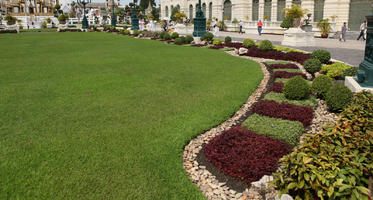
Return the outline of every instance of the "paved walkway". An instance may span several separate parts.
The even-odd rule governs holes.
[[[345,42],[339,42],[338,39],[329,39],[315,38],[316,46],[314,47],[296,47],[296,48],[304,51],[311,52],[316,49],[323,49],[328,50],[331,54],[333,59],[339,60],[348,63],[352,65],[357,66],[362,62],[364,57],[365,41],[348,40]],[[268,39],[277,45],[280,45],[283,37],[282,35],[269,35],[265,34],[260,36],[256,34],[241,34],[230,32],[219,32],[220,39],[226,36],[231,36],[233,41],[242,41],[246,38],[250,38],[259,41]]]

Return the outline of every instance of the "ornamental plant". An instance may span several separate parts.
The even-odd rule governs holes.
[[[280,25],[280,27],[288,29],[291,27],[291,21],[290,17],[285,17]]]
[[[183,44],[183,42],[181,38],[176,38],[174,42],[176,44],[180,44],[178,45]]]
[[[301,76],[305,79],[306,79],[306,75],[300,72],[291,72],[281,71],[277,71],[275,72],[274,73],[274,77],[277,78],[291,78],[295,76]]]
[[[277,82],[273,83],[270,89],[270,91],[272,91],[278,93],[282,93],[284,85],[284,83],[280,82]]]
[[[314,51],[313,51],[311,55],[311,58],[314,59],[318,59],[321,63],[326,64],[330,61],[331,57],[331,56],[330,52],[326,50],[319,49]]]
[[[323,75],[318,77],[317,77],[313,80],[311,88],[313,94],[315,94],[318,98],[323,99],[325,99],[326,94],[330,88],[333,84],[332,79],[327,76]]]
[[[271,64],[269,67],[272,69],[299,69],[297,65],[293,64]]]
[[[349,66],[343,63],[337,62],[330,65],[323,65],[321,71],[320,69],[320,73],[326,74],[329,77],[333,79],[345,79],[343,78],[347,75],[352,75],[356,74],[357,68],[352,66]]]
[[[233,39],[229,36],[226,36],[224,42],[226,43],[230,43],[232,40]]]
[[[265,136],[257,134],[253,131],[247,130],[244,127],[238,126],[225,131],[211,140],[205,147],[204,151],[208,160],[225,173],[235,178],[243,180],[248,184],[259,179],[264,175],[269,175],[277,170],[277,163],[279,159],[290,151],[290,146],[285,143],[285,142]]]
[[[353,95],[350,89],[343,85],[339,84],[335,84],[331,86],[325,96],[325,100],[329,110],[333,112],[341,112],[350,102],[353,96]]]
[[[271,49],[273,49],[273,45],[271,41],[267,40],[264,40],[260,42],[259,45],[259,49],[263,51],[273,50]]]
[[[124,30],[124,35],[130,35],[130,30]]]
[[[224,41],[218,38],[214,38],[213,41],[213,43],[211,44],[215,45],[219,45],[223,43]]]
[[[171,34],[171,38],[174,39],[178,38],[179,36],[180,35],[176,32],[174,32]]]
[[[255,43],[254,40],[247,38],[248,39],[244,39],[242,46],[247,48],[252,47],[257,45]]]
[[[187,35],[185,39],[185,42],[189,44],[193,41],[194,41],[194,40],[193,36],[189,35]]]
[[[321,62],[317,59],[311,59],[313,58],[306,60],[303,65],[307,72],[308,72],[313,75],[317,72],[321,70],[322,66]],[[312,55],[311,56],[312,58]]]
[[[214,35],[212,33],[208,32],[204,34],[201,38],[201,40],[206,41],[210,43],[211,43],[214,37]]]
[[[281,194],[287,193],[296,199],[303,199],[307,200],[320,199],[351,199],[368,200],[369,191],[368,187],[369,179],[373,174],[373,153],[372,149],[373,143],[373,95],[366,92],[356,94],[351,103],[341,114],[337,123],[316,134],[307,134],[302,145],[295,149],[289,154],[280,159],[280,165],[284,167],[280,172],[274,174],[274,180],[271,184],[275,185]]]
[[[298,121],[302,123],[304,127],[308,126],[311,122],[313,117],[313,109],[310,107],[302,106],[298,106],[293,104],[283,103],[278,103],[274,101],[270,100],[262,100],[254,105],[252,111],[254,113],[270,117],[277,118],[294,121]]]
[[[166,33],[163,35],[163,39],[166,40],[170,40],[171,38],[170,34]]]
[[[310,87],[306,80],[304,79],[300,76],[296,76],[292,78],[284,84],[283,91],[284,94],[287,99],[296,100],[300,100],[308,98],[310,94]]]

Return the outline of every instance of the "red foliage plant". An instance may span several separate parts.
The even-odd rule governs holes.
[[[306,75],[302,73],[298,72],[293,72],[281,71],[278,71],[274,72],[274,77],[277,78],[291,78],[295,76],[301,76],[305,79],[306,79]]]
[[[302,64],[308,59],[310,58],[310,54],[306,54],[298,52],[285,52],[274,50],[266,51],[262,51],[257,47],[252,47],[248,48],[247,56],[257,57],[274,59],[277,60],[281,60],[294,61],[299,63]]]
[[[277,82],[273,83],[273,84],[270,89],[270,91],[278,93],[282,93],[284,85],[284,83],[280,82]]]
[[[271,64],[270,67],[272,69],[299,69],[297,65],[293,64]]]
[[[226,174],[235,178],[243,180],[248,184],[252,182],[257,181],[264,175],[269,175],[277,170],[278,166],[277,165],[278,161],[282,156],[287,154],[292,149],[289,145],[282,141],[270,138],[270,137],[257,134],[240,126],[234,127],[213,138],[205,147],[205,152],[207,159]]]
[[[293,104],[283,103],[278,103],[274,101],[268,100],[262,100],[254,105],[252,109],[253,112],[258,114],[267,116],[269,117],[285,119],[285,120],[298,121],[302,123],[304,127],[308,126],[311,122],[313,118],[313,110],[311,107],[303,106],[298,106]]]
[[[220,49],[225,47],[224,44],[218,44],[220,45],[215,45],[208,47],[211,49]]]
[[[242,47],[242,43],[238,42],[233,42],[235,43],[229,42],[231,43],[226,43],[224,44],[226,48],[227,47],[234,48],[238,49]]]

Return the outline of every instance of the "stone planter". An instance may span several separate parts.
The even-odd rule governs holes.
[[[301,29],[307,32],[311,32],[312,30],[312,25],[305,25],[301,27]]]
[[[14,21],[7,21],[7,25],[15,25],[16,22]]]
[[[284,32],[284,36],[283,40],[281,44],[287,46],[315,46],[315,44],[314,33],[310,32],[306,32],[302,30],[299,28],[289,28],[288,30]]]
[[[299,18],[294,18],[292,19],[291,20],[291,24],[293,28],[296,28],[300,26],[300,23],[301,19]]]
[[[328,38],[328,34],[327,33],[325,34],[322,33],[321,36],[321,38]]]

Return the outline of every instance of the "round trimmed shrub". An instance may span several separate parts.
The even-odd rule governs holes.
[[[242,45],[247,48],[252,47],[256,45],[254,41],[254,40],[248,38],[244,40]]]
[[[306,80],[304,79],[300,76],[296,76],[292,78],[291,78],[284,84],[283,91],[284,94],[287,99],[296,100],[300,100],[309,97],[310,93],[310,87]]]
[[[164,39],[164,35],[168,33],[164,31],[162,31],[159,35],[161,39]]]
[[[142,31],[137,30],[133,30],[133,34],[134,36],[138,36],[141,32]]]
[[[326,94],[325,99],[327,105],[329,110],[332,112],[339,112],[343,111],[353,98],[353,94],[346,86],[339,84],[335,84],[331,86]]]
[[[331,58],[331,55],[329,51],[325,50],[322,50],[321,49],[313,51],[312,55],[311,53],[311,58],[313,59],[317,59],[322,63],[327,64]]]
[[[306,60],[303,65],[307,72],[309,72],[309,73],[313,74],[321,70],[322,66],[322,63],[317,59],[311,59],[313,58]]]
[[[193,36],[189,35],[187,35],[185,39],[185,42],[190,43],[193,41],[194,41],[194,40]]]
[[[225,43],[230,43],[232,40],[233,39],[229,36],[226,36],[225,39]]]
[[[130,35],[130,30],[125,30],[124,33],[126,35]]]
[[[171,38],[174,39],[178,38],[179,36],[180,35],[176,32],[174,32],[171,34]]]
[[[201,38],[201,40],[209,42],[209,43],[213,40],[214,36],[212,33],[208,32],[204,34]]]
[[[312,92],[319,98],[321,99],[325,99],[325,96],[328,91],[333,84],[333,82],[331,78],[325,75],[324,75],[317,77],[313,80],[311,88]]]
[[[170,34],[166,33],[165,33],[163,37],[164,40],[170,40],[171,38]]]
[[[185,43],[186,38],[184,36],[180,36],[182,37],[178,37],[181,39],[182,43]]]
[[[273,49],[273,45],[271,41],[267,40],[264,40],[260,42],[259,47],[260,50],[265,51],[271,50]]]
[[[182,44],[183,42],[181,38],[176,38],[174,42],[176,44]]]

